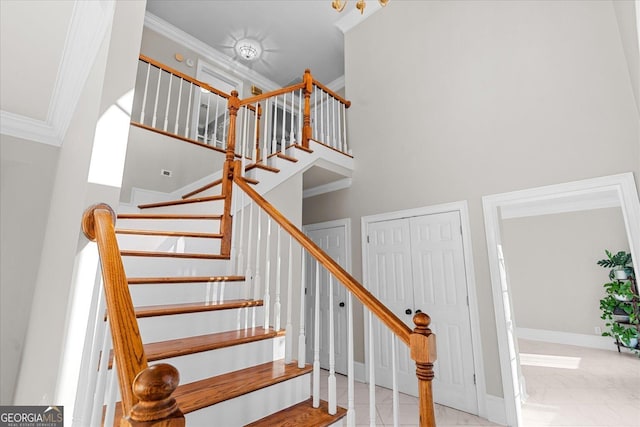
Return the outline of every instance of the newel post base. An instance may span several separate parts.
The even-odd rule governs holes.
[[[436,345],[435,336],[428,327],[430,323],[430,317],[424,313],[417,313],[413,319],[416,326],[413,331],[410,337],[411,358],[416,362],[416,375],[418,379],[420,427],[436,427],[432,388],[432,381],[434,377],[433,364],[436,359]]]
[[[132,386],[133,392],[139,401],[131,409],[130,414],[121,420],[121,427],[185,427],[185,418],[172,395],[179,382],[179,374],[176,368],[168,364],[159,364],[146,368],[137,375]]]

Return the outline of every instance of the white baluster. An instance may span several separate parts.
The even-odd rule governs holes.
[[[317,94],[319,89],[318,88],[314,86],[313,92],[314,102],[314,117],[312,130],[314,140],[319,140],[319,134],[318,136],[320,126],[318,120],[318,102],[317,98],[318,98]]]
[[[152,125],[150,125],[154,128],[156,127],[157,119],[157,112],[159,97],[159,93],[161,81],[162,71],[159,67],[158,69],[158,78],[155,98],[153,116],[152,121]]]
[[[348,317],[347,322],[348,332],[347,330],[348,338],[347,342],[348,352],[348,358],[347,365],[348,375],[347,379],[348,385],[348,399],[347,426],[351,427],[355,425],[356,416],[355,409],[355,389],[354,378],[355,374],[354,359],[354,351],[353,320],[352,294],[348,292],[347,303],[348,311],[347,315]]]
[[[261,296],[260,294],[261,290],[260,262],[261,242],[261,211],[259,208],[256,214],[257,220],[256,253],[256,258],[254,280],[254,299],[259,300]],[[256,309],[254,306],[253,310],[252,327],[256,327]]]
[[[229,111],[227,107],[225,105],[224,111],[224,115],[223,120],[224,126],[221,128],[223,129],[222,146],[221,148],[226,149],[227,145],[227,132],[229,115]]]
[[[257,157],[257,150],[260,145],[260,141],[258,133],[259,131],[259,117],[258,113],[260,106],[259,102],[255,104],[254,125],[254,137],[251,142],[251,148],[250,152],[252,153],[251,157],[255,163]],[[243,169],[244,172],[244,166]],[[244,162],[244,157],[243,160]]]
[[[245,288],[244,299],[248,301],[251,297],[251,290],[253,281],[252,274],[251,265],[251,261],[252,248],[251,246],[253,235],[254,202],[251,199],[249,202],[249,216],[247,242],[247,268],[245,274]],[[248,327],[249,309],[246,309],[245,327]]]
[[[167,95],[166,105],[165,110],[165,114],[163,130],[166,132],[168,127],[168,121],[170,106],[171,93],[172,87],[173,75],[170,73],[168,73],[169,79],[169,85]]]
[[[266,330],[269,326],[270,314],[270,301],[271,257],[271,237],[272,219],[267,214],[266,218],[267,222],[266,249],[265,257],[266,261],[265,270],[265,288],[263,301],[264,313],[264,321],[263,326]]]
[[[335,340],[334,317],[334,306],[333,293],[334,279],[332,275],[328,273],[329,275],[329,355],[329,366],[328,389],[328,413],[334,416],[337,412],[336,383],[335,370]]]
[[[112,359],[112,368],[109,372],[110,374],[108,379],[108,383],[105,402],[106,410],[104,416],[104,424],[102,425],[110,426],[114,424],[115,410],[116,399],[118,392],[118,380],[116,359],[115,354]],[[99,423],[94,425],[100,425]]]
[[[182,93],[183,83],[183,79],[180,77],[179,89],[177,105],[176,112],[175,122],[174,131],[173,133],[177,135],[178,133],[179,125],[178,127],[179,122],[179,118],[180,108]]]
[[[239,201],[237,206],[237,210],[236,214],[233,219],[234,223],[238,221],[239,231],[239,236],[235,237],[237,244],[237,263],[236,274],[239,275],[243,273],[244,267],[244,223],[245,219],[244,198],[244,193],[238,187],[234,188],[234,193],[237,193]],[[236,236],[234,233],[233,236]]]
[[[146,107],[146,103],[148,91],[148,87],[150,72],[151,64],[147,62],[147,70],[146,74],[144,90],[143,95],[142,105],[140,119],[140,123],[144,124],[145,111]]]
[[[321,142],[326,143],[325,130],[324,109],[324,104],[323,95],[324,91],[320,90],[320,138]]]
[[[216,99],[215,118],[214,123],[213,140],[213,144],[214,146],[218,146],[218,137],[217,133],[218,129],[219,109],[219,105],[221,97],[216,95]]]
[[[290,115],[289,113],[290,119],[290,127],[289,144],[292,145],[295,143],[295,133],[294,122],[295,104],[295,100],[294,93],[292,90],[291,95],[291,100]]]
[[[194,86],[190,81],[189,83],[189,94],[187,110],[186,118],[185,131],[185,137],[189,139],[189,122],[191,114],[192,95]]]
[[[236,146],[236,152],[240,153],[242,159],[242,153],[244,152],[244,148],[242,148],[246,145],[249,123],[249,119],[248,115],[249,111],[246,107],[241,108],[242,114],[242,135],[239,146]]]
[[[376,406],[375,399],[376,401],[375,390],[375,358],[374,354],[375,348],[373,338],[374,338],[373,329],[373,316],[371,311],[367,311],[369,336],[368,335],[369,349],[369,409],[370,427],[376,427]]]
[[[275,297],[274,310],[274,327],[277,332],[281,329],[281,303],[280,299],[281,289],[281,246],[281,236],[280,227],[278,224],[276,229],[277,233],[276,270]]]
[[[286,122],[286,92],[283,96],[282,118],[281,141],[281,146],[280,151],[283,155],[284,154],[286,145],[286,138],[285,134]]]
[[[336,107],[335,105],[336,101],[335,97],[331,96],[332,117],[332,131],[333,135],[332,140],[332,145],[334,148],[338,148],[337,142],[336,125]]]
[[[105,398],[105,394],[111,372],[108,368],[109,358],[107,357],[101,357],[98,369],[98,380],[96,386],[96,391],[93,398],[92,407],[91,421],[90,425],[101,425],[98,423],[102,422],[102,415]],[[111,350],[111,343],[112,341],[109,322],[103,322],[104,333],[102,337],[102,344],[100,354],[108,354]],[[99,313],[104,313],[107,307],[103,304],[101,304],[102,309]]]
[[[192,125],[195,129],[194,135],[191,138],[197,141],[199,136],[199,127],[201,111],[202,99],[202,91],[200,87],[201,86],[197,86],[198,100],[196,109],[194,111],[195,119],[194,117],[194,122]]]
[[[314,309],[314,349],[313,372],[313,407],[318,409],[320,402],[320,362],[319,358],[320,350],[320,277],[320,264],[315,260],[315,289],[314,296],[315,300]]]
[[[278,98],[276,95],[274,98],[274,106],[273,104],[274,114],[272,134],[272,142],[271,149],[269,153],[272,154],[276,152],[277,150],[277,131],[278,109]],[[264,158],[266,164],[266,157],[265,159]]]
[[[303,125],[303,104],[304,102],[303,91],[301,88],[299,91],[298,114],[298,126],[296,142],[300,145],[302,141]]]
[[[261,152],[261,159],[266,157],[270,151],[268,148],[268,145],[270,141],[269,132],[268,134],[269,128],[269,122],[268,118],[270,117],[269,112],[272,105],[270,102],[270,98],[265,99],[265,107],[263,116],[264,124],[264,131],[262,136],[263,142],[263,146]],[[256,156],[255,162],[257,163],[258,159]]]
[[[347,139],[346,118],[346,106],[345,104],[341,104],[342,118],[342,151],[345,153],[349,153],[347,143]]]
[[[290,234],[289,239],[288,261],[287,288],[287,319],[285,329],[287,332],[285,335],[285,363],[291,363],[292,359],[292,343],[293,339],[292,312],[293,276],[292,277],[293,267],[293,255],[292,251],[293,245],[293,238]]]
[[[397,337],[395,334],[391,334],[392,354],[392,395],[393,417],[394,427],[398,427],[399,405],[399,399],[397,381],[397,372],[398,368],[397,363]]]
[[[301,255],[302,265],[300,287],[300,310],[299,321],[300,325],[299,329],[298,346],[298,368],[304,368],[305,364],[306,343],[305,330],[305,310],[306,268],[306,255],[303,248],[301,248]]]
[[[211,94],[210,92],[206,92],[206,97],[207,101],[206,108],[205,122],[203,140],[202,142],[205,144],[209,144],[208,139],[209,118],[210,106]]]

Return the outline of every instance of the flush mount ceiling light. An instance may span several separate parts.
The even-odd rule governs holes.
[[[342,12],[346,6],[348,0],[332,0],[332,8],[339,12]],[[356,7],[362,15],[366,6],[366,0],[358,0],[356,3]],[[386,6],[389,0],[378,0],[381,6]]]
[[[257,41],[249,39],[243,39],[238,41],[235,45],[235,50],[238,55],[243,59],[248,61],[252,61],[258,59],[262,53],[262,49],[260,45]]]

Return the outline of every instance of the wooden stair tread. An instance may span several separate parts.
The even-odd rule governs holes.
[[[276,331],[271,328],[267,329],[260,327],[255,328],[230,331],[208,334],[146,344],[144,346],[145,353],[148,361],[153,361],[190,354],[218,349],[272,338],[284,334],[284,331]]]
[[[135,313],[137,318],[141,318],[158,316],[193,313],[250,307],[263,306],[263,300],[229,300],[221,302],[200,302],[176,304],[145,306],[135,307]]]
[[[245,167],[245,171],[249,171],[255,168],[256,168],[276,173],[279,173],[280,171],[279,169],[265,164],[263,163],[255,163],[248,165]]]
[[[191,253],[176,253],[172,252],[152,251],[143,251],[125,250],[120,251],[122,257],[123,256],[155,257],[185,258],[204,259],[214,259],[227,260],[231,258],[227,255],[213,254]]]
[[[114,230],[116,234],[144,235],[147,236],[161,236],[184,237],[209,238],[222,238],[224,235],[217,233],[208,233],[196,232],[176,231],[152,230],[123,229],[118,228]]]
[[[259,365],[186,384],[178,386],[172,395],[176,400],[181,411],[185,414],[268,387],[311,372],[313,368],[309,365],[299,369],[296,361],[286,365],[282,359]],[[122,415],[121,402],[116,403],[114,425],[118,426]]]
[[[347,410],[339,406],[335,415],[328,414],[328,403],[321,399],[319,408],[313,408],[312,403],[312,398],[309,399],[270,415],[247,425],[244,427],[290,427],[303,426],[324,427],[329,426],[347,415]]]
[[[117,219],[147,219],[170,220],[191,220],[195,219],[212,220],[220,220],[222,217],[222,215],[216,214],[191,214],[169,213],[123,213],[117,215]]]
[[[191,277],[187,276],[182,276],[178,277],[148,277],[128,278],[128,285],[166,284],[200,283],[223,282],[244,281],[246,276],[195,276]]]
[[[287,155],[282,153],[283,152],[278,152],[273,154],[272,154],[268,157],[270,158],[274,156],[280,158],[294,163],[298,162],[298,159],[292,156]]]
[[[182,196],[183,199],[187,199],[195,195],[208,189],[216,186],[222,183],[222,179],[220,178],[213,181],[212,182],[198,188]]]
[[[313,150],[309,148],[303,146],[299,144],[293,144],[288,147],[292,147],[298,149],[299,149],[308,153],[313,153]]]
[[[184,199],[161,202],[146,204],[138,205],[139,209],[153,208],[160,207],[171,206],[203,202],[222,200],[224,200],[224,196],[220,195],[211,196],[196,198]]]
[[[246,176],[242,178],[246,179],[244,180],[246,181],[250,184],[256,185],[259,184],[259,181],[256,179],[249,177]]]

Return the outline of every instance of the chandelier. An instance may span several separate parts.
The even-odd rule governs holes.
[[[348,0],[332,0],[332,8],[339,12],[343,11],[346,5]],[[366,6],[366,0],[357,0],[356,7],[362,15]],[[389,0],[378,0],[381,6],[386,6]]]

